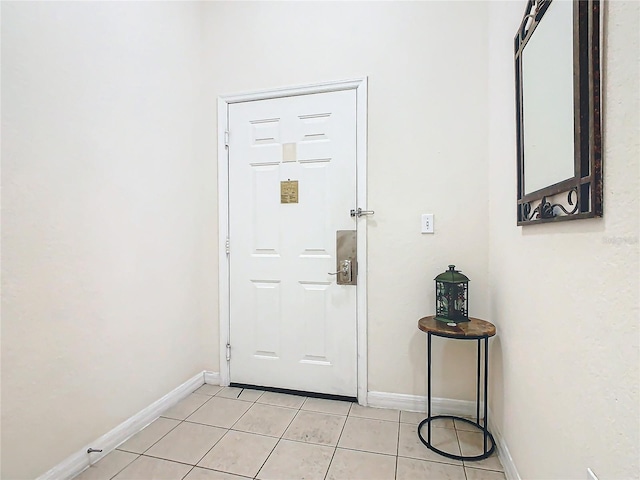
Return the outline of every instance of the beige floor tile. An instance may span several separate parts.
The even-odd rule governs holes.
[[[255,403],[239,421],[233,425],[233,429],[235,430],[264,435],[280,437],[285,431],[295,416],[298,411],[293,409]]]
[[[195,393],[208,395],[213,396],[220,392],[221,391],[223,387],[217,386],[219,385],[204,384],[193,393]]]
[[[217,395],[218,397],[229,398],[247,401],[254,402],[263,395],[264,391],[259,390],[239,388],[233,387],[224,387]]]
[[[407,423],[417,425],[423,420],[427,417],[427,414],[423,412],[419,412],[401,411],[400,414],[400,423]]]
[[[251,477],[253,478],[258,472],[278,442],[277,438],[270,437],[235,431],[229,431],[207,454],[199,463],[199,466],[230,473]]]
[[[141,456],[116,476],[113,480],[180,480],[190,471],[192,467],[188,465],[150,457]]]
[[[99,461],[87,469],[74,479],[76,480],[108,480],[126,467],[138,458],[138,455],[132,453],[115,450],[104,457]]]
[[[416,425],[416,426],[426,418],[427,418],[427,414],[423,412],[416,412],[400,411],[400,423],[406,423]],[[447,428],[454,429],[454,423],[453,419],[447,418],[439,418],[432,420],[432,426],[436,428]]]
[[[460,466],[401,457],[398,457],[396,479],[397,480],[435,479],[442,480],[466,480],[464,468]]]
[[[256,402],[259,403],[266,404],[283,407],[298,409],[301,407],[306,399],[306,397],[272,392],[264,392]]]
[[[478,427],[475,426],[463,421],[457,419],[454,421],[455,427],[456,429],[460,431],[464,431],[479,432]],[[474,422],[475,423],[477,418],[473,417],[464,417]],[[483,421],[481,418],[480,425],[483,425]]]
[[[473,468],[465,467],[466,477],[467,475],[467,480],[507,480],[503,472]]]
[[[217,471],[207,469],[203,468],[195,467],[183,480],[247,480],[247,477],[240,476]]]
[[[353,417],[348,417],[338,444],[339,447],[376,453],[395,455],[397,454],[398,438],[398,430],[399,424],[395,422]]]
[[[347,417],[320,413],[315,412],[299,411],[282,437],[286,439],[332,446],[336,446]]]
[[[193,465],[197,464],[200,460],[222,437],[227,432],[223,429],[194,423],[183,422],[164,437],[144,454],[151,456],[179,462],[187,463]]]
[[[143,453],[168,433],[180,423],[180,421],[172,419],[160,417],[117,448],[120,450],[136,453]]]
[[[396,456],[391,456],[359,451],[342,449],[338,448],[335,453],[332,461],[330,465],[326,480],[395,480]]]
[[[302,410],[322,413],[342,415],[347,415],[353,403],[353,402],[342,401],[323,399],[309,397],[305,401],[301,408]]]
[[[478,469],[489,470],[500,472],[504,471],[496,452],[495,451],[493,455],[485,459],[477,461],[464,461],[463,463],[465,467],[469,467]]]
[[[480,455],[483,451],[483,432],[473,432],[457,431],[458,438],[462,455],[469,456]],[[473,468],[485,469],[499,471],[503,471],[503,468],[495,451],[491,457],[478,461],[465,461],[465,466]],[[488,440],[488,446],[490,449],[490,440]]]
[[[389,421],[399,422],[399,410],[384,409],[380,408],[364,407],[354,403],[350,409],[349,416]]]
[[[196,393],[193,393],[174,406],[165,411],[161,416],[163,417],[181,420],[185,419],[208,401],[212,397]]]
[[[334,448],[320,445],[307,444],[285,440],[280,440],[278,444],[258,474],[257,478],[261,480],[294,480],[298,479],[311,480],[323,480],[326,474],[334,452]]]
[[[229,428],[243,415],[248,411],[252,404],[248,402],[220,397],[212,397],[208,402],[192,415],[188,417],[188,421],[225,428]]]
[[[453,464],[461,466],[462,462],[458,460],[450,459],[431,450],[422,443],[418,437],[416,425],[401,423],[400,428],[398,452],[399,456],[407,457],[424,460],[440,462]],[[431,442],[433,446],[451,454],[460,455],[460,451],[455,430],[451,429],[437,428],[433,428],[432,433]],[[423,427],[423,435],[426,440],[427,434],[426,427]]]

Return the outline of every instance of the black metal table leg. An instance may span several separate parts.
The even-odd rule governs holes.
[[[476,423],[480,424],[480,388],[481,376],[480,378],[481,370],[481,341],[479,338],[477,341],[477,377],[476,382],[477,386],[476,399]]]
[[[477,355],[476,422],[458,416],[446,415],[440,415],[432,416],[431,408],[432,394],[431,384],[432,350],[432,333],[427,331],[427,418],[422,421],[418,426],[418,435],[420,440],[427,448],[448,458],[458,460],[475,461],[484,459],[492,455],[495,450],[495,441],[492,434],[488,430],[488,336],[483,336],[477,339]],[[431,422],[439,418],[449,418],[453,420],[464,422],[474,426],[483,432],[483,453],[476,456],[471,456],[457,455],[445,452],[433,446],[431,442]],[[484,415],[482,425],[480,421],[481,383],[484,380],[483,403],[484,401],[483,413]],[[484,378],[482,380],[481,358],[482,339],[484,339]],[[420,429],[427,423],[427,439],[425,440]],[[488,448],[489,440],[492,445]]]
[[[484,419],[483,423],[484,429],[484,441],[483,450],[486,454],[487,450],[488,421],[488,337],[485,337],[484,354]]]
[[[428,362],[427,371],[428,383],[427,387],[428,391],[428,396],[427,394],[428,402],[428,412],[427,418],[431,418],[431,333],[428,333],[427,338],[427,346],[428,354],[427,352]],[[427,438],[430,445],[431,443],[431,425],[429,421]]]

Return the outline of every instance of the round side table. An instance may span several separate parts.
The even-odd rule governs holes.
[[[444,322],[435,319],[435,315],[419,319],[418,328],[427,334],[427,392],[428,404],[427,417],[418,426],[418,437],[426,447],[439,454],[451,459],[471,461],[481,460],[490,456],[495,451],[495,442],[493,436],[488,430],[488,409],[487,405],[488,395],[488,339],[496,334],[496,327],[488,321],[470,317],[470,321],[451,326]],[[446,338],[462,340],[477,340],[477,368],[476,422],[460,417],[449,415],[431,415],[431,343],[433,335]],[[438,418],[450,418],[473,425],[483,432],[483,451],[480,455],[472,456],[457,455],[442,451],[431,444],[431,421]],[[481,352],[484,339],[484,391],[483,407],[484,419],[483,424],[480,423],[480,412],[481,400],[480,396],[481,374]],[[427,440],[422,436],[421,427],[427,423]]]

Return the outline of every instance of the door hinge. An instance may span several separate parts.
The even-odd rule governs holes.
[[[227,343],[226,346],[226,360],[229,361],[230,361],[231,355],[231,347],[229,343]]]
[[[224,134],[224,143],[226,147],[229,147],[229,131],[225,131]]]
[[[225,246],[225,250],[227,255],[231,254],[230,253],[230,240],[228,236],[226,239]]]

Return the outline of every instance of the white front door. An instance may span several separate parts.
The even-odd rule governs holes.
[[[357,393],[356,285],[337,285],[335,275],[328,274],[336,271],[336,231],[355,230],[357,221],[349,213],[356,205],[356,90],[344,90],[230,104],[228,110],[229,146],[229,193],[230,369],[230,382],[355,397]]]

